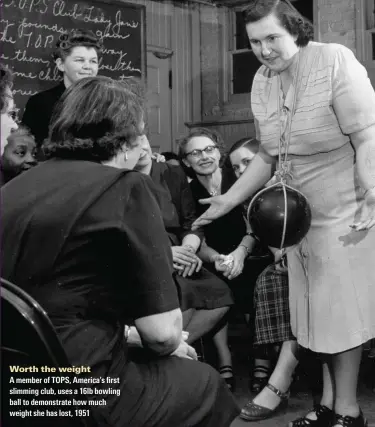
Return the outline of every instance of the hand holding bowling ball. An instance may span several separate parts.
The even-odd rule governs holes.
[[[256,194],[250,204],[248,211],[248,220],[254,234],[266,245],[281,249],[292,246],[299,243],[306,235],[311,225],[311,210],[308,202],[305,196],[296,190],[282,183],[278,183]],[[284,240],[283,238],[284,228],[285,230]]]

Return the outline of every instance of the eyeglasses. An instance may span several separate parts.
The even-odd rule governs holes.
[[[198,158],[202,157],[203,153],[203,152],[207,154],[211,154],[216,150],[217,146],[215,145],[210,145],[202,149],[196,149],[189,152],[185,154],[185,157],[190,156],[194,158]]]

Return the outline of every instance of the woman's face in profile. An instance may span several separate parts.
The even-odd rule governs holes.
[[[126,156],[124,159],[124,163],[123,167],[129,169],[134,169],[141,157],[143,153],[143,141],[145,125],[143,119],[139,127],[139,131],[141,134],[134,139],[131,143],[127,145],[125,149],[126,151]]]
[[[139,143],[141,148],[141,152],[137,165],[140,168],[148,166],[152,161],[152,152],[151,148],[150,143],[146,134],[144,134],[139,137]]]
[[[254,153],[244,146],[243,146],[232,152],[229,157],[233,169],[237,179],[240,177],[254,158],[256,154]]]
[[[292,36],[281,24],[279,20],[273,13],[259,20],[246,25],[246,29],[251,46],[254,53],[259,61],[271,70],[279,73],[285,70],[292,64],[294,55],[298,52],[299,48],[296,44],[297,36]]]
[[[142,152],[141,139],[140,135],[131,143],[126,147],[126,156],[124,161],[124,165],[123,167],[127,169],[134,169],[134,168],[138,162]]]
[[[14,102],[11,90],[8,88],[5,95],[5,106],[1,114],[1,135],[0,133],[1,139],[1,156],[4,151],[4,149],[8,142],[7,139],[10,135],[12,131],[13,131],[19,128],[15,120],[14,116],[15,112],[14,107]]]

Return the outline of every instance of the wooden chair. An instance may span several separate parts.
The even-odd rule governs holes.
[[[14,402],[18,399],[27,397],[45,400],[61,398],[61,395],[54,395],[39,394],[39,397],[22,394],[10,394],[12,389],[28,388],[41,390],[47,388],[76,388],[73,383],[68,386],[61,384],[44,384],[42,379],[42,384],[17,384],[15,379],[23,377],[25,378],[34,377],[46,378],[46,374],[40,374],[40,366],[46,366],[56,368],[56,372],[50,375],[57,377],[66,377],[67,373],[60,373],[58,368],[71,366],[52,324],[45,310],[29,295],[25,291],[8,281],[1,278],[1,356],[2,382],[3,386],[2,393],[2,425],[10,427],[40,427],[45,426],[52,427],[93,427],[97,425],[91,417],[43,417],[27,416],[23,418],[10,416],[10,411],[18,411],[19,407],[10,405],[10,400]],[[10,371],[10,366],[19,367],[37,367],[39,373],[27,373],[21,374]],[[28,406],[22,405],[22,410],[28,410],[32,411],[41,410],[57,411],[64,408],[53,406],[40,407],[32,405]],[[73,405],[68,407],[75,416],[75,409]],[[11,376],[15,382],[10,382]],[[81,400],[85,397],[78,395]],[[62,396],[65,400],[68,396]]]

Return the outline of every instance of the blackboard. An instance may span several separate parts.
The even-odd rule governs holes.
[[[123,79],[129,76],[135,76],[144,79],[146,72],[146,57],[145,6],[110,0],[0,0],[0,24],[1,62],[6,64],[13,69],[15,76],[13,91],[16,105],[22,115],[26,101],[31,95],[54,86],[61,80],[61,75],[55,65],[52,55],[57,40],[61,33],[74,28],[83,28],[92,30],[103,41],[104,51],[99,63],[99,74],[104,75],[117,79]]]

